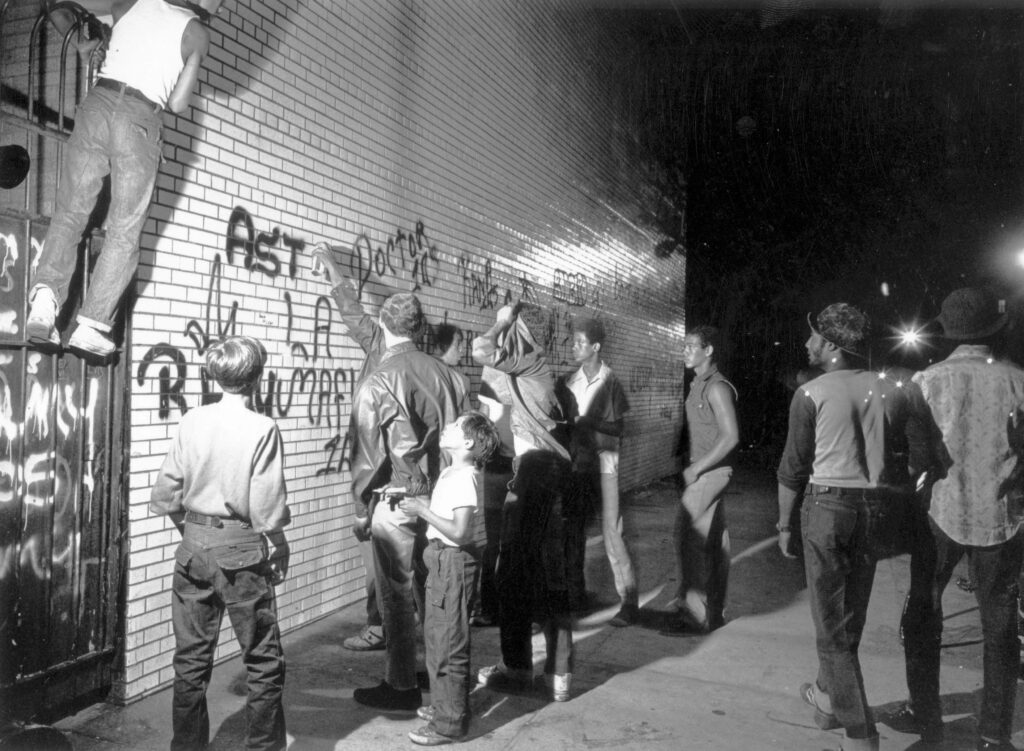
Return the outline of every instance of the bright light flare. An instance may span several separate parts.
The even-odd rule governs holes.
[[[910,347],[916,346],[922,342],[923,338],[920,330],[911,328],[912,329],[906,329],[900,332],[899,337],[900,342],[903,346]]]
[[[1018,251],[1016,258],[1017,264],[1019,266],[1024,267],[1024,249]]]

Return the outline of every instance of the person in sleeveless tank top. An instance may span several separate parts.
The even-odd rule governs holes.
[[[698,326],[688,332],[684,340],[683,357],[685,366],[695,373],[685,405],[689,450],[688,463],[683,472],[685,486],[676,523],[675,534],[680,573],[676,615],[662,632],[667,635],[710,632],[723,624],[726,593],[730,560],[730,542],[721,501],[731,478],[734,451],[740,439],[735,407],[736,389],[718,370],[714,357],[719,343],[719,330],[712,326]]]
[[[89,357],[108,358],[117,351],[111,333],[121,299],[134,277],[139,257],[139,242],[162,157],[162,112],[165,108],[177,114],[186,111],[210,42],[210,31],[203,23],[220,10],[223,0],[204,0],[182,3],[159,0],[78,0],[85,10],[112,22],[109,45],[98,80],[76,111],[74,128],[63,149],[62,168],[51,222],[32,281],[26,334],[29,341],[53,349],[63,345],[56,324],[77,265],[78,249],[106,177],[110,176],[110,201],[106,211],[105,238],[67,347]],[[75,22],[68,11],[55,7],[47,13],[61,33]]]

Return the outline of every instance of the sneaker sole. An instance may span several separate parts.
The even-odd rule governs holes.
[[[359,644],[355,645],[351,645],[343,642],[342,647],[347,650],[360,652],[373,651],[383,651],[386,647],[384,643],[373,645],[368,644],[364,645]]]
[[[80,342],[76,342],[73,335],[68,344],[68,348],[78,354],[86,358],[105,360],[110,358],[117,354],[119,350],[116,348],[109,350],[98,351],[84,345]]]
[[[55,329],[39,323],[29,322],[26,325],[26,333],[27,339],[31,342],[56,346],[60,346],[60,339]]]

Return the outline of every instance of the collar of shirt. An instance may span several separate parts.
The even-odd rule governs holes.
[[[382,362],[387,360],[396,355],[411,351],[418,350],[414,341],[409,340],[407,341],[400,342],[388,348],[383,355],[381,359]]]
[[[715,375],[718,371],[717,365],[711,364],[708,370],[702,375],[695,375],[694,381],[694,385],[698,385],[707,381]]]
[[[974,358],[993,359],[991,349],[988,345],[963,344],[956,347],[953,351],[947,358],[947,360]]]
[[[610,372],[610,368],[602,361],[601,365],[597,373],[593,379],[589,378],[582,367],[572,374],[569,380],[570,387],[580,384],[585,382],[587,386],[591,386],[606,380]]]

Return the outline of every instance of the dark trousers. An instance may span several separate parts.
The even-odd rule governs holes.
[[[535,619],[544,626],[547,649],[546,672],[572,673],[572,640],[567,578],[564,502],[571,468],[570,463],[553,452],[530,451],[517,458],[515,471],[503,508],[501,542],[496,578],[499,597],[499,636],[503,663],[510,669],[532,670],[532,623]]]
[[[470,664],[471,642],[469,620],[476,589],[480,555],[470,549],[446,546],[435,540],[428,543],[422,558],[427,569],[424,624],[425,660],[430,682],[431,704],[436,714],[430,725],[437,732],[448,737],[461,737],[467,732],[470,715],[469,696],[471,685],[471,669]]]
[[[209,743],[209,720],[206,696],[223,615],[226,609],[240,647],[247,672],[247,730],[246,749],[276,750],[285,748],[286,738],[282,698],[285,679],[285,665],[277,622],[274,592],[267,579],[264,563],[240,569],[222,569],[217,561],[216,550],[189,538],[192,525],[187,525],[185,539],[177,552],[172,588],[172,619],[176,645],[173,661],[174,677],[172,711],[173,733],[171,751],[203,751]]]
[[[873,543],[886,521],[886,501],[845,496],[838,493],[808,494],[801,509],[805,566],[819,662],[818,688],[829,695],[833,711],[850,738],[869,738],[877,734],[866,696],[858,653],[877,563]]]
[[[901,625],[904,635],[907,679],[912,709],[923,722],[941,721],[939,682],[941,638],[943,617],[942,595],[959,561],[966,555],[979,607],[983,639],[983,666],[984,684],[978,730],[981,737],[994,741],[1008,741],[1011,735],[1019,660],[1019,649],[1016,629],[1018,582],[1024,548],[1024,538],[1019,534],[1004,543],[982,547],[962,545],[954,541],[928,517],[924,532],[916,542],[912,555],[911,586]]]
[[[503,463],[491,462],[497,466],[487,468],[484,475],[484,522],[486,543],[481,555],[481,562],[478,593],[475,609],[480,613],[497,621],[499,612],[499,598],[495,577],[495,573],[499,554],[503,504],[512,475],[510,460]]]
[[[585,573],[586,547],[586,526],[594,508],[594,499],[600,497],[599,475],[595,473],[574,472],[570,488],[566,498],[565,515],[565,545],[570,604],[573,611],[583,610],[587,605]]]

